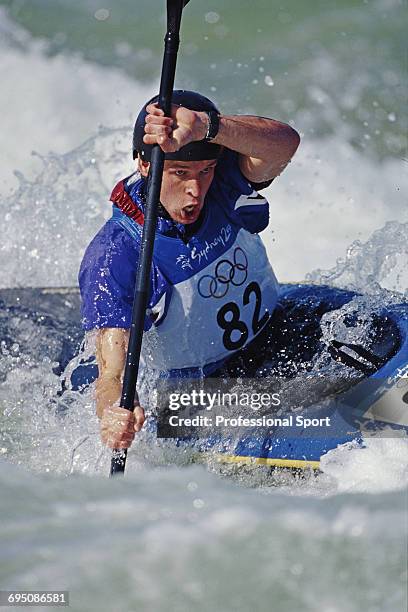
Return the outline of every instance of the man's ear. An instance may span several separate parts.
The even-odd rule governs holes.
[[[138,168],[140,173],[143,177],[147,177],[149,172],[150,164],[148,161],[145,161],[140,158],[140,156],[138,156]]]

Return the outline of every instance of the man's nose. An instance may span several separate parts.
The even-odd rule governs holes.
[[[201,184],[199,179],[192,179],[187,182],[186,187],[186,192],[187,194],[193,196],[191,197],[197,198],[200,196],[201,192],[202,189]]]

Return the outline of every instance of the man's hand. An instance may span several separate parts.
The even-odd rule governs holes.
[[[110,406],[105,409],[103,413],[100,426],[101,428],[101,439],[104,444],[113,449],[126,449],[130,447],[135,436],[135,432],[139,432],[141,429],[145,420],[145,416],[144,409],[140,406],[136,406],[134,412],[121,407]]]
[[[206,113],[194,111],[172,104],[171,117],[165,117],[163,111],[158,108],[157,104],[150,104],[146,108],[148,114],[146,118],[144,142],[149,145],[159,144],[162,149],[165,153],[170,153],[174,152],[193,141],[201,140],[206,136],[208,125],[208,119]]]

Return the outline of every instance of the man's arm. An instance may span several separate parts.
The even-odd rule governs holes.
[[[253,116],[221,116],[219,132],[212,142],[222,145],[239,153],[239,163],[241,171],[248,180],[255,183],[261,183],[273,179],[283,171],[290,161],[299,146],[300,138],[297,132],[288,125],[272,119]]]
[[[122,383],[122,376],[125,364],[127,346],[129,334],[127,330],[119,328],[107,328],[98,330],[96,342],[96,356],[98,365],[99,375],[96,384],[96,411],[99,418],[102,418],[103,412],[107,406],[111,406],[118,401],[121,395]]]
[[[129,448],[134,438],[135,432],[139,432],[145,419],[143,409],[140,405],[136,394],[134,412],[113,405],[121,398],[123,372],[126,360],[126,355],[129,336],[129,330],[118,328],[107,328],[99,330],[96,342],[96,354],[99,372],[99,376],[96,382],[96,412],[101,421],[101,437],[103,442],[111,448]]]
[[[272,119],[254,116],[227,116],[221,115],[219,132],[212,142],[226,147],[240,154],[239,161],[241,171],[248,180],[255,183],[261,183],[272,179],[280,174],[287,165],[296,151],[300,141],[298,133],[288,125]],[[206,135],[208,127],[208,115],[204,112],[192,111],[183,107],[172,105],[172,118],[164,117],[163,112],[154,104],[147,107],[148,114],[146,120],[144,143],[149,144],[158,143],[165,152],[173,152],[192,141],[202,140]]]

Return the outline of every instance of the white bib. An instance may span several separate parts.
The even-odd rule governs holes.
[[[217,259],[188,279],[174,285],[166,316],[160,319],[160,323],[144,333],[142,352],[144,363],[150,368],[157,370],[165,370],[200,367],[225,359],[248,344],[262,330],[269,320],[277,302],[279,290],[279,286],[266,254],[266,250],[259,236],[240,229],[232,246]],[[152,310],[152,314],[162,312],[162,305],[158,304]]]

